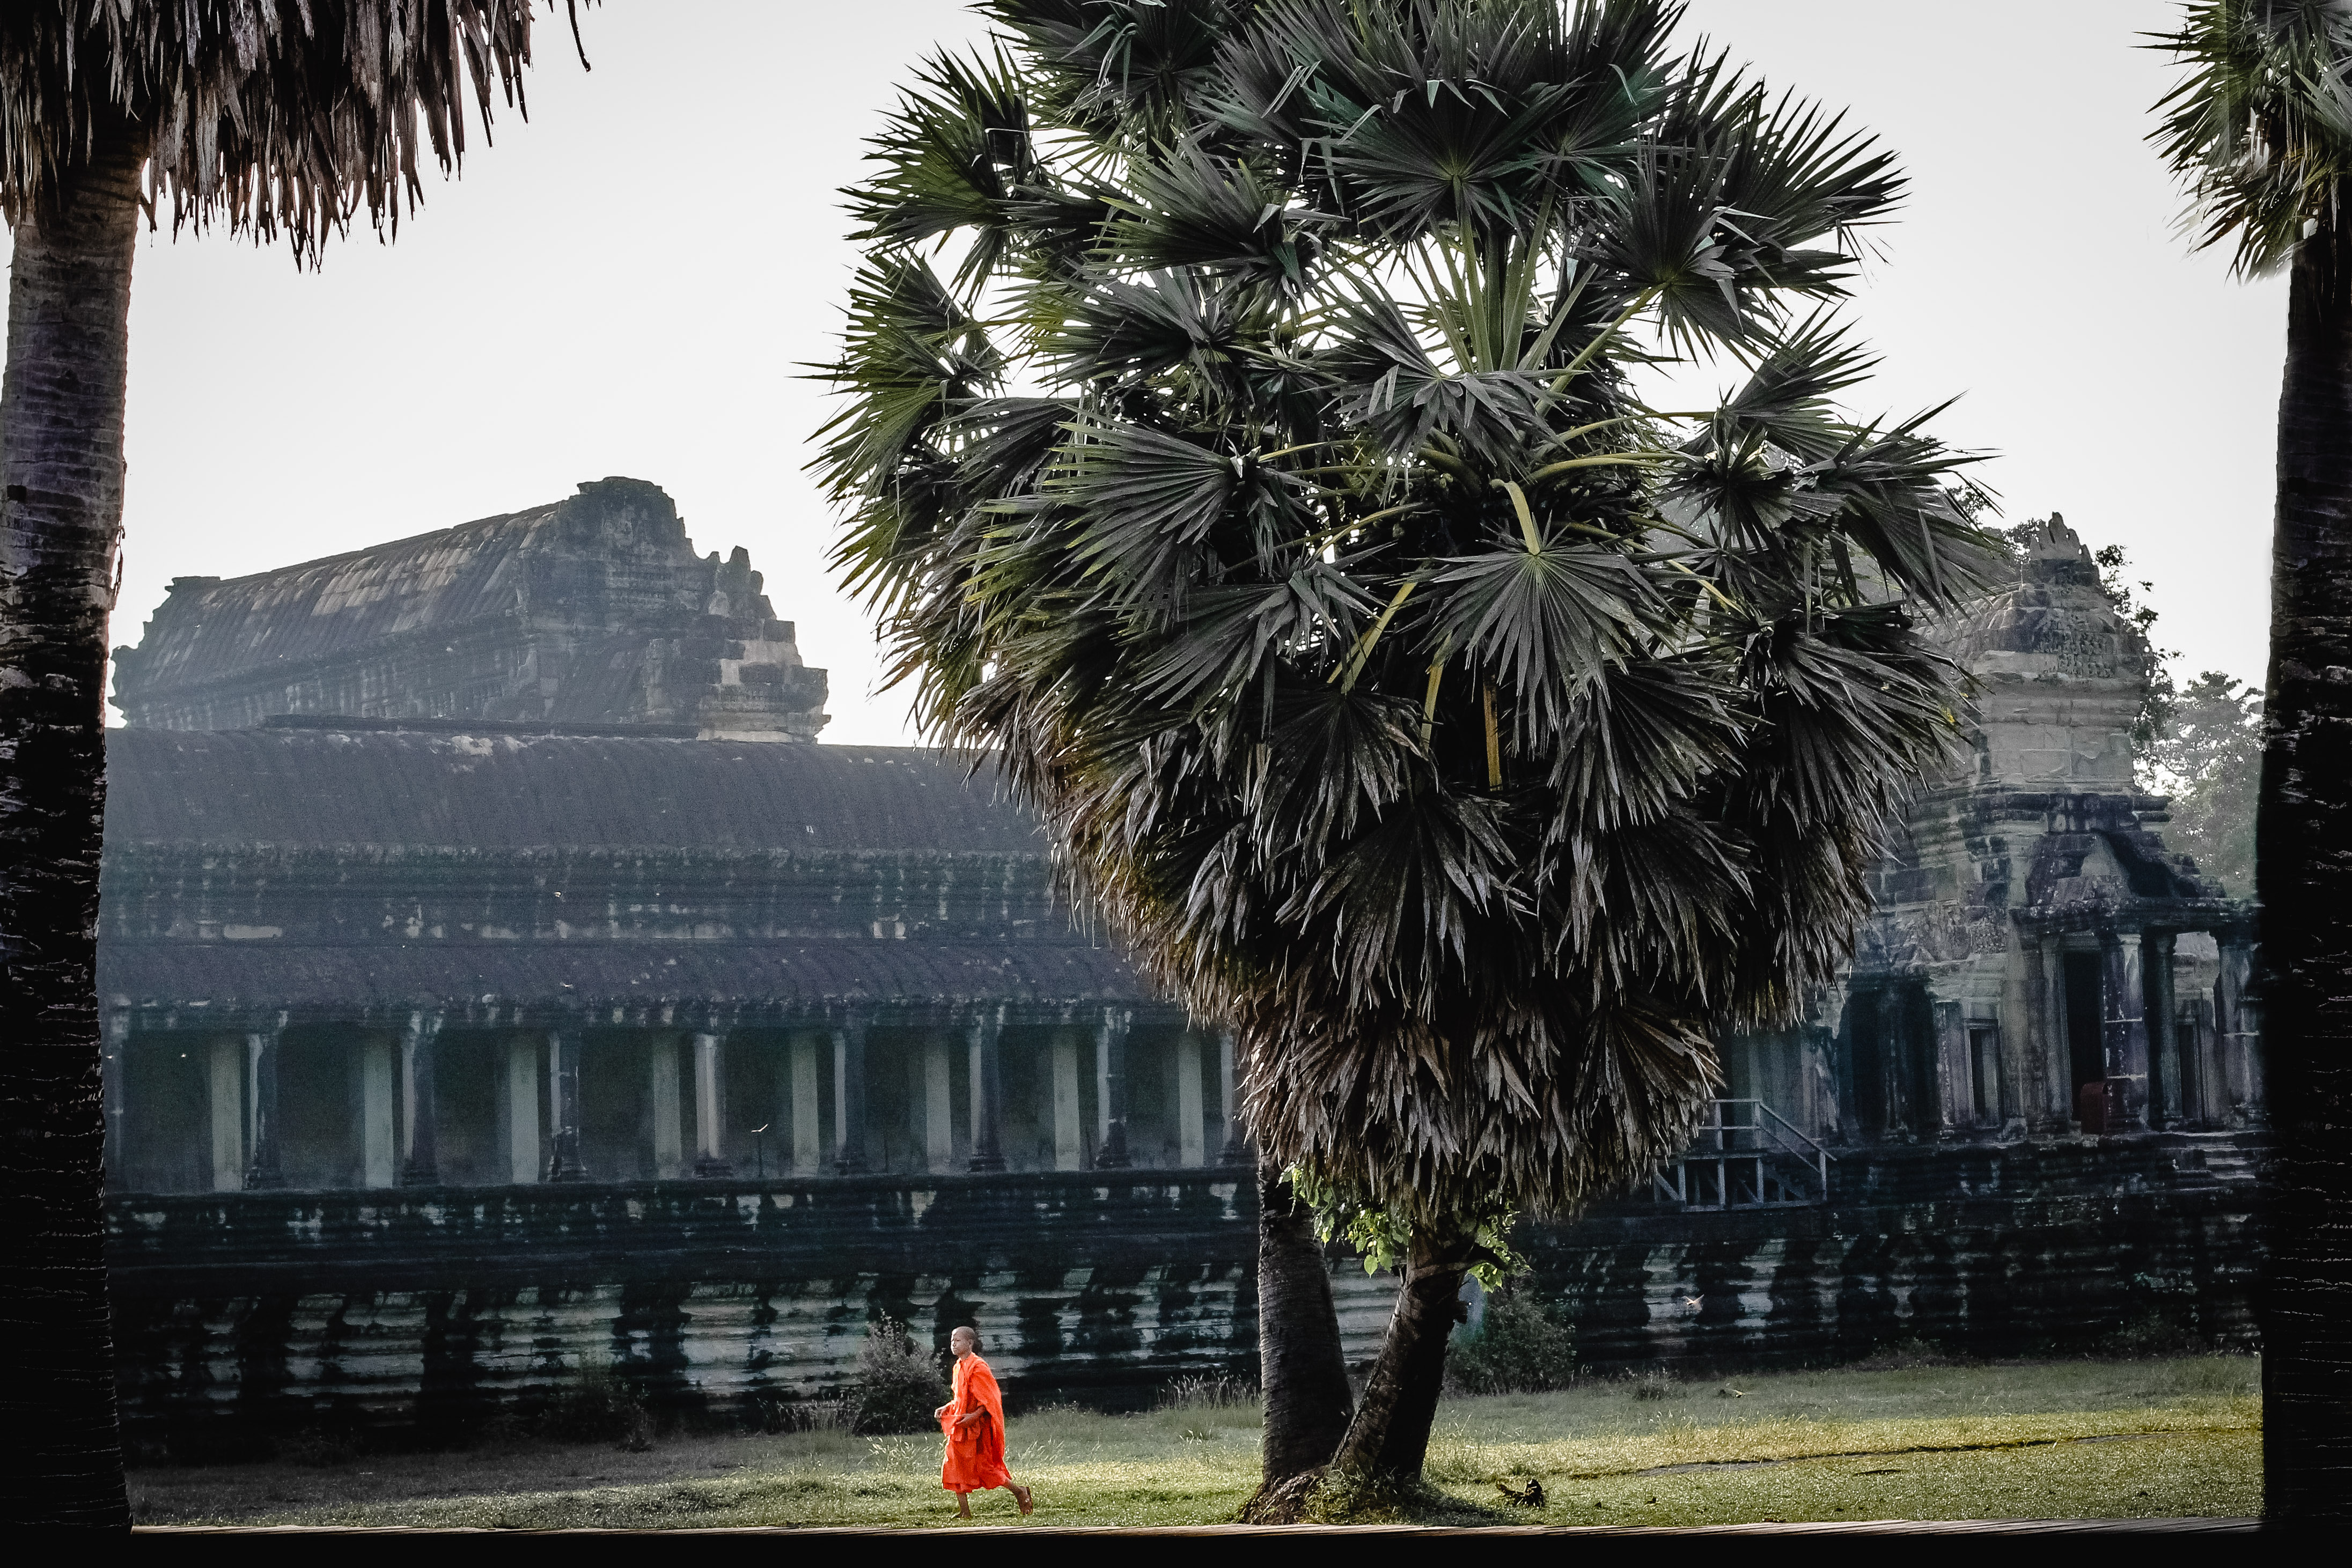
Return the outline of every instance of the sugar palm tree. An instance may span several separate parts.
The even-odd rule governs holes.
[[[1838,294],[1857,227],[1883,217],[1900,189],[1889,155],[1707,56],[1670,52],[1677,8],[1658,0],[992,0],[1004,40],[992,57],[934,60],[882,138],[852,204],[870,248],[834,376],[849,397],[819,461],[849,520],[839,558],[876,609],[925,723],[948,741],[1001,751],[1013,784],[1042,810],[1072,875],[1176,997],[1240,1032],[1253,1129],[1276,1166],[1402,1276],[1383,1351],[1331,1460],[1344,1474],[1417,1479],[1465,1270],[1496,1263],[1513,1211],[1561,1214],[1676,1153],[1717,1082],[1710,1030],[1780,1020],[1845,952],[1891,802],[1948,744],[1953,676],[1914,630],[1917,610],[1949,605],[1990,558],[1948,494],[1958,462],[1916,421],[1856,424],[1832,404],[1866,360],[1808,303]],[[1636,391],[1644,359],[1710,349],[1745,361],[1739,389],[1702,415],[1655,412]],[[1269,1384],[1268,1481],[1306,1451]]]
[[[2352,965],[2352,9],[2321,0],[2212,0],[2188,6],[2181,29],[2157,41],[2189,69],[2161,103],[2154,141],[2190,191],[2200,245],[2231,244],[2240,275],[2289,274],[2285,361],[2279,410],[2270,649],[2256,838],[2255,888],[2263,910],[2259,968],[2269,1102],[2281,1136],[2272,1179],[2263,1312],[2266,1511],[2273,1518],[2346,1518],[2352,1501],[2352,1290],[2342,1239],[2352,1228],[2352,1020],[2340,1002]]]
[[[6,1106],[4,1207],[9,1228],[1,1320],[19,1351],[0,1387],[0,1419],[21,1444],[5,1477],[9,1523],[127,1523],[100,1243],[103,1137],[93,962],[103,780],[102,681],[121,536],[128,312],[134,239],[142,214],[285,241],[306,262],[361,209],[394,228],[427,161],[453,170],[463,152],[468,98],[488,124],[494,87],[514,106],[530,45],[532,0],[14,0],[0,10],[0,206],[14,235],[5,382],[0,380],[0,1095]]]

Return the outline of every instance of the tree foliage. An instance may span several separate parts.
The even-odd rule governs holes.
[[[2234,267],[2242,275],[2264,275],[2288,264],[2311,225],[2336,223],[2343,181],[2352,167],[2352,87],[2344,67],[2352,57],[2352,9],[2338,0],[2202,0],[2185,6],[2181,28],[2150,42],[2188,69],[2157,107],[2161,122],[2149,138],[2190,193],[2189,222],[2201,247],[2232,241]]]
[[[854,1431],[868,1434],[889,1434],[922,1431],[937,1426],[936,1408],[949,1402],[951,1393],[934,1353],[916,1343],[904,1322],[885,1315],[872,1322],[857,1353],[857,1380],[847,1397],[848,1417]]]
[[[168,200],[175,225],[220,223],[266,242],[282,234],[299,259],[312,260],[360,208],[394,233],[403,209],[418,202],[425,162],[452,172],[465,151],[468,99],[488,133],[494,89],[520,109],[536,0],[14,0],[0,8],[0,208],[12,226],[54,192],[103,128],[137,124],[148,137],[147,199],[152,213]],[[577,0],[563,0],[577,42]]]
[[[1445,1376],[1448,1391],[1473,1396],[1547,1392],[1567,1386],[1575,1375],[1574,1329],[1561,1307],[1522,1282],[1488,1291],[1482,1321],[1473,1333],[1454,1337],[1447,1346]]]
[[[2179,695],[2168,661],[2179,656],[2178,651],[2162,650],[2155,643],[2155,628],[2160,613],[2137,595],[2153,591],[2153,583],[2143,579],[2136,584],[2124,576],[2129,559],[2124,547],[2111,544],[2095,550],[2093,559],[2100,571],[2100,583],[2119,616],[2136,630],[2147,649],[2147,672],[2139,711],[2131,734],[2133,754],[2144,766],[2172,723],[2173,709]]]
[[[833,379],[847,397],[818,464],[848,523],[838,553],[937,737],[1002,752],[1014,788],[1042,809],[1069,871],[1175,996],[1240,1031],[1254,1126],[1272,1154],[1404,1225],[1567,1207],[1677,1150],[1716,1080],[1711,1030],[1778,1020],[1844,953],[1891,802],[1949,743],[1954,673],[1922,645],[1913,618],[1972,592],[1991,554],[1951,498],[1959,463],[1916,419],[1862,423],[1836,407],[1870,361],[1820,310],[1852,274],[1858,229],[1885,217],[1902,189],[1891,156],[1830,114],[1668,40],[1679,9],[1658,1],[993,0],[994,52],[931,61],[873,147],[871,175],[847,193],[867,251]],[[1725,353],[1739,384],[1703,414],[1655,411],[1637,391],[1645,362]]]
[[[2248,898],[2253,892],[2254,840],[2263,745],[2262,694],[2221,672],[2207,671],[2176,693],[2170,704],[2166,731],[2147,757],[2149,786],[2172,797],[2166,840],[2176,851],[2190,855],[2203,874],[2220,880],[2230,895]]]

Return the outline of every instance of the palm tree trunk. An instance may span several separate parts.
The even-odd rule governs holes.
[[[104,1138],[95,980],[95,934],[103,791],[102,690],[121,513],[129,294],[146,134],[121,124],[98,134],[87,164],[60,182],[53,205],[16,227],[5,378],[0,378],[0,1094],[5,1104],[6,1269],[0,1271],[0,1325],[14,1351],[0,1387],[0,1427],[17,1436],[19,1459],[6,1467],[7,1523],[128,1526],[102,1249]]]
[[[1264,1405],[1261,1496],[1329,1462],[1349,1424],[1352,1399],[1324,1250],[1314,1236],[1311,1212],[1297,1198],[1278,1165],[1261,1155],[1258,1291],[1261,1373]]]
[[[2281,1134],[2269,1208],[2263,1308],[2266,1513],[2273,1521],[2352,1517],[2352,1277],[2345,1263],[2352,1226],[2352,1010],[2344,1001],[2352,986],[2352,234],[2340,227],[2319,231],[2299,247],[2292,269],[2287,352],[2281,402],[2266,738],[2258,821],[2257,886],[2262,905],[2260,961],[2268,1098]]]
[[[1334,1473],[1389,1484],[1411,1485],[1419,1482],[1444,1380],[1445,1349],[1452,1328],[1467,1315],[1459,1295],[1473,1251],[1467,1239],[1415,1238],[1399,1289],[1395,1309],[1360,1405],[1331,1463]]]

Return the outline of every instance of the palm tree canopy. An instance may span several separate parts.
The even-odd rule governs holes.
[[[1015,785],[1043,810],[1073,875],[1188,1006],[1240,1030],[1258,1137],[1319,1183],[1417,1225],[1525,1207],[1559,1211],[1674,1153],[1715,1082],[1711,1029],[1782,1019],[1845,953],[1892,801],[1950,741],[1955,674],[1922,644],[1914,618],[1969,591],[1992,558],[1951,493],[1959,462],[1914,421],[1857,424],[1832,406],[1869,361],[1810,304],[1840,295],[1861,226],[1884,219],[1901,190],[1890,156],[1825,113],[1667,41],[1679,9],[1658,0],[992,0],[995,53],[931,61],[873,148],[873,175],[847,193],[868,250],[833,379],[848,396],[818,462],[848,521],[837,558],[877,611],[922,721],[947,741],[1002,750]],[[1649,409],[1632,375],[1653,354],[1734,354],[1745,380],[1703,417]]]
[[[2189,6],[2179,31],[2155,37],[2152,46],[2170,53],[2189,70],[2158,103],[2159,125],[2150,135],[2171,171],[2188,184],[2200,247],[2235,239],[2233,265],[2242,275],[2267,274],[2286,264],[2313,225],[2340,225],[2343,181],[2352,169],[2352,11],[2345,0],[2203,0]]]
[[[428,157],[450,172],[464,153],[467,97],[488,129],[494,79],[510,107],[521,107],[520,69],[530,62],[534,0],[14,0],[0,10],[0,208],[12,226],[56,191],[102,127],[131,121],[149,134],[149,202],[169,195],[176,225],[219,222],[268,241],[283,232],[299,258],[310,258],[363,206],[377,225],[391,225],[419,199],[421,165]],[[579,0],[564,0],[575,34]]]

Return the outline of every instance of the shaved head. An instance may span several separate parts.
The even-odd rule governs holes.
[[[974,1347],[977,1338],[976,1330],[969,1325],[957,1326],[950,1333],[950,1347],[960,1355],[967,1353]]]

